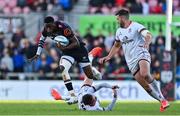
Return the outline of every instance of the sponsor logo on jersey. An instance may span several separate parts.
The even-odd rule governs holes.
[[[131,39],[130,39],[126,36],[124,36],[122,40],[122,44],[127,44],[135,40]]]
[[[67,36],[71,35],[71,30],[67,28],[64,30],[64,35]]]

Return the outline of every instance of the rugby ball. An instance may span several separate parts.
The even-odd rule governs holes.
[[[64,36],[60,35],[61,36],[56,36],[54,39],[55,42],[61,44],[63,46],[67,46],[69,44],[69,40]]]

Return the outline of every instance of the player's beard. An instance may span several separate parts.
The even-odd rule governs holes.
[[[120,22],[120,27],[123,28],[124,28],[124,23],[122,22]]]

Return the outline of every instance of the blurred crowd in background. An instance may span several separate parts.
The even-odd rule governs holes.
[[[3,31],[0,31],[0,70],[1,74],[0,79],[5,79],[6,72],[36,72],[41,75],[38,79],[50,79],[43,75],[49,72],[56,74],[59,73],[59,60],[62,54],[61,52],[50,39],[47,39],[44,48],[45,48],[39,59],[37,61],[29,62],[27,60],[36,54],[37,46],[39,39],[41,33],[39,32],[33,40],[35,41],[30,41],[21,27],[20,27],[13,32],[11,37],[7,36]],[[117,75],[130,72],[126,64],[123,51],[120,49],[113,59],[103,65],[98,64],[98,59],[106,55],[110,50],[113,44],[114,40],[114,32],[110,32],[108,36],[106,36],[101,33],[95,37],[91,32],[93,30],[87,29],[86,35],[81,36],[77,29],[76,35],[83,40],[86,44],[86,46],[89,51],[95,47],[99,46],[103,48],[103,52],[101,56],[97,57],[93,62],[93,66],[95,66],[103,75],[103,79],[108,79],[109,74]],[[165,13],[166,4],[164,0],[89,0],[89,7],[87,13],[93,14],[94,13],[100,13],[107,14],[112,13],[120,7],[125,7],[129,9],[133,13],[146,14],[153,13],[158,14]],[[69,11],[78,0],[0,0],[0,12],[5,14],[14,13],[12,14],[20,13],[39,12],[43,11],[47,11],[56,6],[59,5],[65,10]],[[165,49],[165,35],[162,34],[161,30],[159,30],[159,34],[153,36],[153,42],[150,47],[151,59],[152,57],[151,70],[152,74],[158,79],[160,78],[160,57],[161,51]],[[176,75],[180,75],[180,36],[174,36],[172,32],[172,48],[174,52],[175,50],[177,55],[176,70]],[[82,79],[84,75],[83,75],[82,71],[78,65],[74,63],[75,67],[71,68],[70,73],[80,74],[79,79]],[[176,15],[180,13],[180,0],[174,0],[173,10]],[[51,79],[57,79],[55,75]]]
[[[164,14],[166,10],[166,0],[89,0],[88,9],[89,10],[84,12],[92,14],[98,13],[105,14],[113,14],[114,12],[115,11],[120,8],[126,8],[130,10],[130,12],[134,13],[145,14]],[[64,10],[66,11],[70,11],[72,10],[74,5],[79,1],[77,0],[0,0],[0,12],[6,14],[19,14],[24,13],[37,12],[50,11],[55,8],[60,7]],[[173,0],[173,10],[174,14],[180,14],[180,1],[178,0]]]
[[[0,0],[0,12],[6,14],[19,14],[23,13],[26,14],[32,12],[39,12],[50,11],[55,8],[60,7],[65,10],[68,11],[70,11],[73,7],[73,5],[78,1],[76,0]]]
[[[33,39],[37,42],[30,42],[23,31],[24,30],[18,29],[13,35],[11,39],[11,41],[7,41],[6,37],[4,35],[2,31],[0,34],[0,69],[3,73],[12,72],[37,72],[43,76],[39,77],[42,79],[49,79],[42,75],[49,72],[58,73],[59,73],[59,60],[62,54],[61,52],[50,39],[47,39],[46,43],[44,47],[45,48],[43,52],[38,60],[33,62],[28,62],[27,58],[31,58],[34,54],[35,55],[40,34],[37,35],[37,38]],[[77,36],[83,40],[86,44],[86,47],[89,51],[95,47],[99,46],[103,48],[103,52],[101,56],[97,57],[93,62],[93,64],[103,75],[103,79],[108,79],[108,74],[112,74],[116,75],[126,73],[130,73],[126,64],[123,52],[121,48],[118,53],[108,62],[103,65],[98,64],[98,59],[103,56],[107,55],[107,54],[110,50],[113,44],[114,40],[114,36],[111,32],[107,37],[100,33],[97,37],[92,35],[90,30],[88,30],[86,34],[83,37],[79,35],[78,31],[76,31]],[[165,37],[160,30],[159,35],[153,37],[153,42],[150,47],[150,51],[152,60],[151,66],[151,70],[154,76],[158,79],[160,78],[160,59],[161,53],[165,48]],[[175,52],[176,50],[177,57],[177,61],[176,74],[180,76],[180,36],[176,37],[172,35],[172,48]],[[70,73],[75,73],[82,74],[82,76],[84,76],[80,68],[77,64],[73,64],[75,65],[72,69],[71,67]],[[52,79],[57,79],[54,77],[52,77]],[[81,78],[81,75],[78,77]],[[5,77],[0,77],[3,78]]]
[[[114,13],[117,9],[121,8],[125,8],[129,9],[131,13],[135,13],[147,15],[150,14],[165,14],[166,10],[166,0],[90,0],[89,3],[89,8],[88,12],[93,14],[95,13],[110,14]],[[178,0],[173,0],[173,10],[174,14],[180,14],[180,1]]]

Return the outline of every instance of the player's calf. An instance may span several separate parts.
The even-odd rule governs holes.
[[[84,72],[87,77],[87,78],[92,79],[94,79],[93,71],[92,70],[92,66],[90,65],[87,66],[82,68]]]
[[[64,82],[65,85],[70,95],[71,96],[75,96],[75,94],[72,84],[70,76],[68,72],[68,69],[70,69],[62,65],[60,65],[60,71],[62,75]]]

